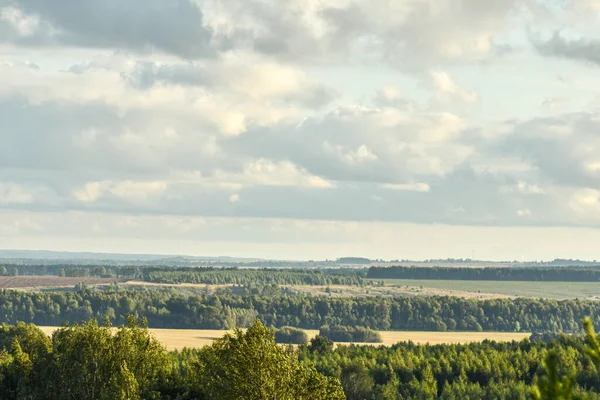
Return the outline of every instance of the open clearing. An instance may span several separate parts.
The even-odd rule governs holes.
[[[380,345],[390,346],[398,342],[407,341],[411,340],[415,343],[422,344],[440,344],[459,343],[478,342],[486,339],[498,341],[504,341],[521,340],[530,336],[530,333],[514,332],[436,332],[404,331],[380,331],[384,343],[357,343],[357,344]],[[211,344],[214,339],[222,337],[226,333],[232,331],[215,330],[173,329],[150,329],[157,339],[163,343],[170,350],[180,350],[186,347],[198,348]],[[58,327],[41,326],[40,328],[49,336]],[[318,330],[305,330],[310,339],[318,334]]]
[[[506,295],[498,293],[480,293],[464,290],[458,290],[439,288],[419,288],[419,286],[388,285],[384,286],[370,286],[334,285],[281,285],[281,287],[286,287],[294,290],[300,293],[316,296],[320,295],[336,297],[361,296],[451,296],[466,298],[477,298],[481,299],[500,298],[512,298],[517,296]],[[221,284],[217,285],[184,283],[178,284],[167,284],[138,281],[127,281],[122,284],[137,287],[145,286],[152,287],[167,287],[201,289],[212,291],[234,286],[231,284]]]
[[[82,282],[88,285],[110,284],[119,279],[111,278],[79,277],[68,277],[46,276],[0,276],[0,289],[25,289],[34,288],[65,287],[73,287],[77,284]]]
[[[475,281],[469,280],[421,280],[399,279],[383,279],[387,287],[402,287],[417,288],[426,292],[430,290],[440,290],[461,291],[469,293],[473,296],[494,294],[503,296],[566,299],[570,298],[591,299],[599,300],[600,296],[600,282],[545,282],[523,281],[487,281],[479,280]],[[372,279],[375,281],[382,281],[379,279]]]

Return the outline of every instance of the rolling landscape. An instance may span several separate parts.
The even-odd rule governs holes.
[[[0,0],[0,400],[600,400],[600,0]]]
[[[205,398],[208,389],[191,389],[210,383],[213,353],[259,341],[276,349],[292,345],[296,368],[311,362],[315,369],[308,374],[322,374],[328,379],[310,393],[330,398],[428,398],[439,392],[442,397],[464,393],[479,397],[520,398],[531,395],[544,372],[539,363],[558,350],[563,364],[568,354],[576,363],[586,362],[582,321],[591,316],[590,329],[599,328],[600,305],[598,281],[600,265],[506,264],[464,261],[434,265],[396,263],[347,257],[332,261],[296,262],[269,260],[266,267],[255,265],[261,260],[253,260],[251,266],[232,259],[195,260],[198,265],[190,266],[184,257],[169,260],[168,264],[145,263],[153,258],[139,255],[135,264],[128,258],[67,259],[32,257],[29,253],[25,259],[11,257],[0,261],[0,316],[2,320],[0,339],[7,350],[6,368],[15,363],[23,350],[30,362],[48,363],[61,374],[60,358],[68,356],[61,342],[95,341],[109,353],[119,346],[129,346],[131,354],[142,351],[145,362],[156,366],[144,389],[164,398],[166,393],[176,393],[177,398]],[[52,388],[40,376],[34,388],[26,383],[16,383],[35,397],[37,389],[58,396],[62,389]],[[578,380],[577,392],[594,395],[589,382]],[[500,363],[507,369],[500,380],[491,367]],[[114,390],[99,385],[91,396],[101,396]],[[90,353],[85,357],[108,363],[116,361]],[[178,385],[165,387],[165,374]],[[197,375],[194,368],[209,368],[206,375]],[[99,373],[86,367],[77,374]],[[526,360],[514,357],[515,352],[526,355]],[[375,381],[382,368],[390,369]],[[175,370],[169,369],[173,362],[182,366]],[[386,361],[371,364],[373,358]],[[141,350],[150,344],[153,350]]]

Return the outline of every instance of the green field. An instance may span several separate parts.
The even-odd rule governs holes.
[[[469,292],[475,295],[479,293],[486,293],[513,296],[541,298],[553,298],[557,299],[572,298],[600,298],[600,283],[596,282],[541,282],[519,281],[478,281],[456,280],[421,280],[399,279],[382,279],[387,286],[395,286],[399,287],[406,286],[411,287],[450,290]],[[383,281],[380,279],[373,279],[373,281]]]

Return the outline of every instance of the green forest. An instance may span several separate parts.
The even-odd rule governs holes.
[[[488,341],[466,345],[419,346],[408,342],[387,347],[341,345],[335,348],[328,338],[318,335],[308,343],[296,347],[276,345],[274,332],[257,320],[252,323],[247,331],[236,330],[204,348],[169,352],[148,332],[144,322],[130,318],[126,325],[116,329],[93,322],[59,328],[50,338],[33,325],[22,323],[0,326],[0,399],[32,399],[131,400],[140,399],[218,400],[241,399],[321,400],[476,399],[600,399],[600,376],[596,367],[600,355],[595,333],[589,328],[587,336],[559,336],[547,342],[525,339],[521,342],[499,343]]]
[[[341,297],[282,295],[185,295],[176,290],[87,290],[59,292],[32,292],[5,290],[0,291],[0,321],[13,324],[19,321],[52,326],[95,319],[101,323],[106,317],[114,324],[124,324],[129,315],[146,318],[151,328],[229,329],[235,327],[248,327],[257,317],[272,327],[290,326],[307,329],[318,329],[325,325],[360,326],[377,330],[475,331],[576,332],[580,330],[580,320],[588,315],[599,320],[600,303],[596,301],[531,299],[526,298],[479,300],[454,297]]]

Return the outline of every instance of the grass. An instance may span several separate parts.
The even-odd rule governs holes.
[[[513,296],[562,299],[569,298],[593,298],[600,297],[600,284],[597,282],[550,282],[516,281],[478,281],[456,280],[419,280],[397,279],[384,279],[385,286],[399,287],[406,286],[419,288],[422,286],[424,290],[431,289],[451,290],[469,292],[475,294],[481,293]],[[382,281],[379,279],[374,279],[374,281]]]
[[[530,333],[514,332],[430,332],[408,331],[379,331],[384,343],[374,343],[368,345],[384,345],[389,346],[398,342],[407,341],[411,340],[415,343],[424,344],[464,343],[481,341],[487,339],[498,341],[505,341],[520,340],[524,338],[529,337]],[[222,337],[228,331],[220,330],[167,329],[150,329],[157,339],[163,343],[170,350],[180,350],[186,347],[199,348],[211,344],[214,339]],[[42,326],[39,328],[49,336],[57,327]],[[318,334],[318,330],[305,330],[310,339]]]

